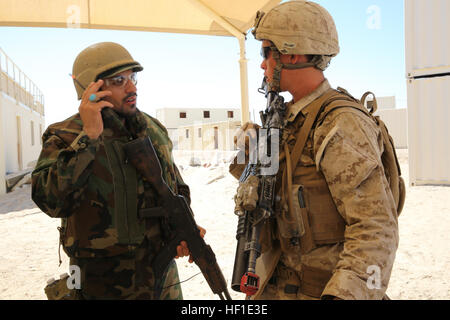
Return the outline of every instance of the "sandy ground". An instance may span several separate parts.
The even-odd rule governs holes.
[[[404,209],[399,219],[400,233],[400,244],[387,294],[393,299],[450,299],[450,276],[446,273],[450,268],[450,187],[436,186],[407,187],[407,196]],[[48,279],[59,275],[68,271],[68,259],[61,249],[63,264],[58,268],[58,233],[59,219],[51,219],[40,211],[30,199],[30,185],[26,186],[6,195],[0,196],[0,233],[2,237],[0,244],[0,299],[46,299],[43,289]],[[214,164],[209,167],[191,167],[180,159],[179,163],[185,180],[192,188],[192,207],[198,224],[208,229],[205,239],[212,247],[216,254],[218,262],[226,279],[230,283],[236,244],[235,235],[237,218],[233,213],[233,196],[238,183],[227,173],[227,167],[223,164]],[[182,284],[184,299],[219,299],[211,291],[201,274]],[[184,259],[177,261],[181,280],[188,279],[199,272],[198,267]],[[398,150],[403,174],[408,185],[407,150]],[[230,290],[233,299],[244,299],[243,295]]]

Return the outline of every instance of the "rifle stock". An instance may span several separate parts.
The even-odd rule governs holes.
[[[183,196],[174,194],[173,192],[163,179],[161,165],[151,141],[149,137],[140,137],[126,144],[124,148],[128,161],[143,175],[145,179],[151,183],[162,201],[163,216],[167,219],[167,224],[169,228],[169,232],[162,248],[153,259],[151,263],[156,279],[161,279],[168,265],[177,254],[176,248],[182,241],[186,241],[194,261],[198,266],[214,294],[218,294],[221,299],[226,299],[231,300],[227,287],[225,279],[217,262],[214,252],[201,236],[193,215],[192,211],[186,200]]]

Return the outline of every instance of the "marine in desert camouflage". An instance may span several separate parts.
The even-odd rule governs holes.
[[[258,12],[253,33],[257,39],[262,41],[262,54],[264,59],[261,66],[270,89],[276,92],[288,91],[293,95],[293,101],[288,103],[281,142],[280,168],[277,179],[277,200],[274,206],[274,215],[264,224],[260,239],[261,255],[256,261],[256,273],[260,278],[260,287],[252,299],[387,299],[386,292],[398,245],[398,217],[404,198],[393,195],[382,158],[385,147],[381,130],[364,109],[360,102],[343,89],[333,90],[323,74],[332,58],[339,53],[338,35],[331,15],[322,7],[312,1],[290,1],[281,4],[266,13]],[[243,208],[245,203],[241,196],[252,192],[241,183],[236,198],[236,208]],[[238,179],[241,172],[232,165],[229,170]]]

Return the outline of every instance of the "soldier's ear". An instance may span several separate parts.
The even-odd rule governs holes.
[[[291,54],[289,57],[289,63],[292,64],[306,63],[309,62],[310,59],[309,58],[307,55],[303,55]]]

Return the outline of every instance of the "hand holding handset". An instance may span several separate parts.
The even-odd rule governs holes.
[[[97,139],[103,131],[103,122],[101,114],[102,109],[106,107],[113,107],[113,105],[109,102],[101,100],[105,97],[113,95],[111,91],[99,91],[105,81],[101,80],[90,83],[84,92],[81,101],[79,109],[80,116],[83,123],[83,129],[86,134],[92,139]],[[81,84],[72,76],[72,77],[81,87]]]
[[[112,95],[111,91],[99,91],[104,82],[101,79],[96,82],[91,82],[84,92],[82,97],[80,106],[78,109],[80,113],[81,120],[83,121],[83,129],[86,134],[92,139],[97,139],[103,131],[103,122],[102,117],[101,110],[106,107],[110,108],[114,105],[110,102],[101,100],[105,97]]]

